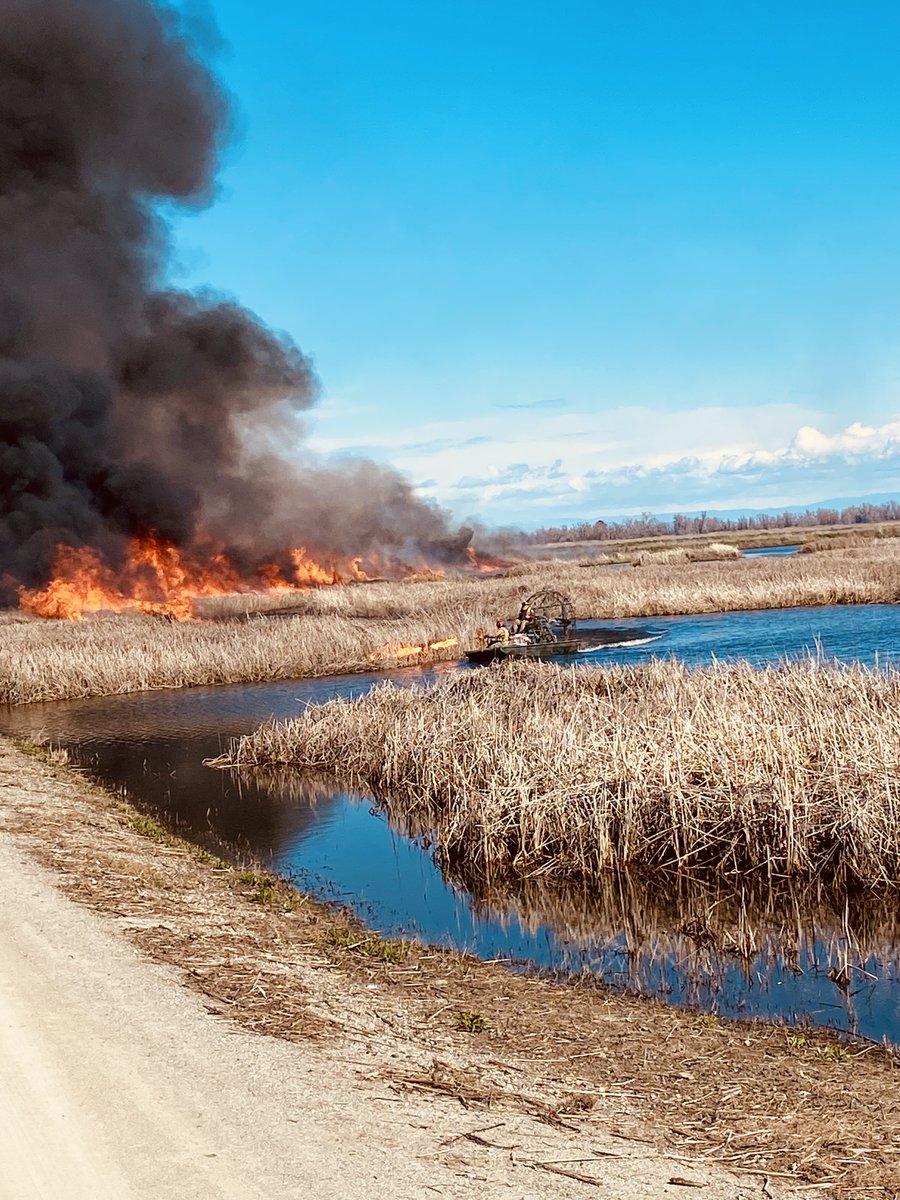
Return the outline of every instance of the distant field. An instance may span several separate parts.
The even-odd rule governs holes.
[[[699,535],[668,535],[657,537],[610,540],[562,541],[543,543],[528,547],[528,556],[538,559],[555,556],[576,557],[604,554],[617,558],[629,558],[641,552],[676,548],[701,549],[712,541],[732,546],[741,550],[825,542],[830,542],[836,545],[856,544],[871,539],[900,537],[900,522],[885,522],[865,524],[791,527],[774,530],[720,531]]]

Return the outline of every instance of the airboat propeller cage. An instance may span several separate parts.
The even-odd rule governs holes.
[[[534,593],[525,599],[524,604],[532,608],[536,618],[542,618],[550,624],[560,626],[564,634],[576,627],[576,620],[574,606],[569,596],[556,590],[542,590]]]

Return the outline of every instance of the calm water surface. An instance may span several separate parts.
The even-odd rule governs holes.
[[[0,729],[62,745],[106,783],[193,839],[266,863],[320,898],[348,905],[373,928],[388,934],[405,934],[552,971],[588,971],[616,987],[633,988],[728,1015],[777,1015],[900,1042],[900,915],[890,903],[877,907],[834,902],[819,895],[723,893],[644,875],[613,875],[598,889],[559,891],[533,882],[515,895],[475,897],[440,875],[428,853],[391,828],[370,797],[353,796],[326,781],[293,776],[276,783],[208,769],[201,762],[265,720],[295,715],[305,704],[363,693],[386,678],[401,686],[424,683],[462,667],[447,665],[377,674],[139,694],[0,709]],[[623,644],[578,656],[582,666],[641,661],[652,655],[674,655],[692,664],[741,658],[757,664],[810,654],[871,665],[894,664],[900,651],[900,606],[868,606],[744,613],[619,622]]]
[[[789,545],[785,546],[779,546],[757,547],[743,550],[743,557],[753,557],[770,556],[779,557],[793,555],[798,551],[800,545]]]

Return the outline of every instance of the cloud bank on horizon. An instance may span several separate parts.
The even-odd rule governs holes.
[[[900,418],[875,426],[856,421],[830,432],[818,427],[815,414],[793,404],[655,412],[645,408],[620,408],[599,413],[568,411],[562,401],[500,405],[482,417],[434,420],[403,433],[380,431],[358,437],[320,435],[312,440],[324,454],[356,449],[391,461],[416,481],[418,492],[460,515],[475,515],[489,525],[532,525],[638,511],[691,511],[704,508],[764,508],[805,505],[832,494],[862,494],[900,490]]]

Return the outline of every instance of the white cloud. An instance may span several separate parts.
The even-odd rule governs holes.
[[[526,411],[493,410],[468,419],[435,419],[403,432],[360,430],[355,445],[393,463],[415,480],[429,477],[421,492],[461,514],[476,514],[489,522],[552,518],[554,513],[569,515],[648,509],[667,511],[705,507],[765,507],[807,502],[831,494],[851,494],[900,486],[900,419],[875,426],[854,422],[839,430],[823,431],[820,413],[793,404],[762,404],[737,407],[708,407],[661,413],[646,407],[619,408],[600,413],[536,407]],[[320,452],[353,449],[353,436],[312,439]]]
[[[798,457],[817,458],[840,456],[851,458],[862,456],[884,457],[896,454],[900,445],[900,421],[892,421],[878,427],[866,426],[858,422],[854,422],[838,434],[829,436],[810,426],[803,426],[798,430],[791,449]]]

